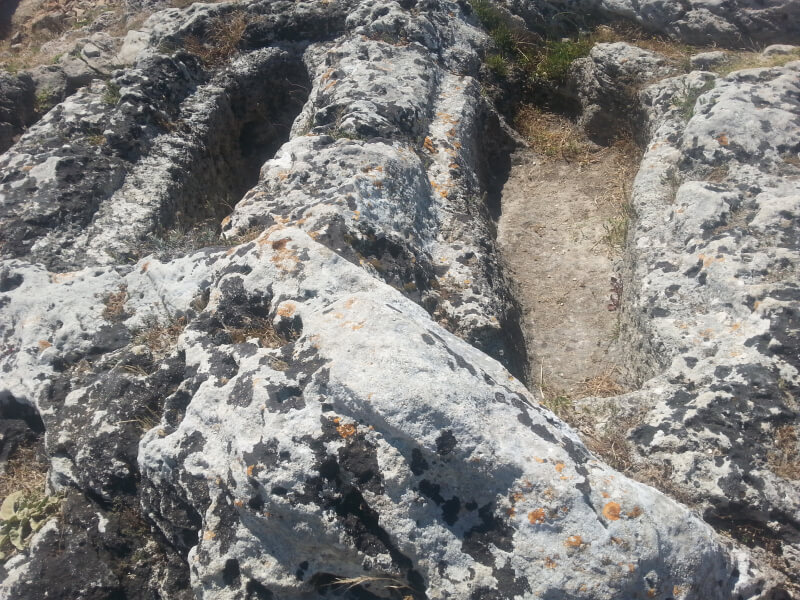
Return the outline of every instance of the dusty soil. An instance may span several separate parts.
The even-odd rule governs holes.
[[[530,356],[533,386],[541,389],[546,402],[596,395],[605,396],[621,392],[621,373],[615,363],[617,319],[611,288],[621,255],[627,221],[625,211],[629,183],[635,170],[636,158],[621,145],[584,155],[580,160],[569,161],[525,149],[514,155],[512,170],[502,192],[502,212],[498,226],[498,240],[501,253],[522,308]]]

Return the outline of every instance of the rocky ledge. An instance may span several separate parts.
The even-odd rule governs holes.
[[[651,84],[638,95],[648,149],[636,182],[624,305],[632,369],[643,383],[642,391],[612,400],[620,410],[642,415],[630,434],[642,459],[669,462],[676,483],[703,515],[609,467],[526,389],[526,351],[517,309],[498,261],[493,238],[499,188],[518,140],[481,91],[479,75],[487,40],[469,4],[442,0],[390,2],[271,2],[254,0],[156,12],[121,48],[131,65],[70,94],[37,122],[0,158],[0,218],[3,224],[0,275],[0,406],[4,419],[25,421],[44,434],[49,493],[63,498],[61,518],[46,523],[2,568],[4,598],[320,598],[584,598],[785,598],[791,585],[756,552],[714,529],[751,521],[778,543],[788,566],[797,565],[798,483],[770,444],[797,424],[797,183],[798,63],[719,77],[699,71]],[[609,56],[629,51],[599,46],[580,68],[594,77],[582,96],[586,123],[603,124]],[[654,58],[635,59],[650,69],[636,81],[668,75]],[[789,4],[763,17],[777,31]]]

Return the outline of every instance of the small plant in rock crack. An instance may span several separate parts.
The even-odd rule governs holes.
[[[612,276],[610,280],[611,281],[610,292],[610,300],[606,308],[610,311],[616,311],[620,308],[623,289],[622,279]]]
[[[42,114],[47,112],[58,103],[58,99],[56,93],[50,89],[44,88],[36,93],[34,104],[34,109],[36,113]]]
[[[188,323],[186,317],[179,317],[173,319],[166,323],[160,323],[154,319],[134,337],[134,343],[138,345],[143,345],[147,347],[154,356],[159,359],[165,357],[173,348],[177,343],[178,339]]]
[[[111,106],[116,106],[121,98],[121,90],[120,86],[112,81],[107,81],[105,89],[102,98],[103,102]]]
[[[672,104],[684,120],[689,121],[694,114],[697,102],[701,96],[715,87],[716,83],[713,78],[704,82],[703,86],[696,88],[691,88],[688,84],[684,84],[683,93],[679,96],[674,97]]]
[[[486,60],[487,67],[499,78],[506,78],[509,71],[509,62],[502,54],[494,54],[488,56]]]
[[[59,509],[61,502],[59,498],[45,495],[40,493],[31,493],[20,490],[7,496],[0,507],[0,561],[4,561],[16,551],[24,550],[34,533],[38,531]]]

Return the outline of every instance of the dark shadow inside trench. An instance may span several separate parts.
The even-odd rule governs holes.
[[[234,81],[217,100],[218,104],[208,121],[208,134],[203,145],[194,151],[187,173],[176,174],[183,182],[170,205],[163,207],[160,222],[163,229],[188,230],[200,223],[216,223],[229,214],[242,196],[258,182],[261,167],[289,139],[292,123],[304,106],[311,88],[309,77],[300,58],[284,55],[265,62],[253,76]]]
[[[4,0],[0,5],[0,40],[4,40],[10,36],[12,32],[12,28],[11,24],[13,16],[21,0]]]

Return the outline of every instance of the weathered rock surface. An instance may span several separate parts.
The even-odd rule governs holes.
[[[636,415],[630,439],[642,464],[656,464],[668,474],[674,493],[704,510],[705,519],[749,544],[769,549],[788,573],[797,573],[800,550],[797,543],[800,526],[800,484],[798,436],[798,265],[797,220],[800,198],[798,143],[800,61],[782,68],[742,70],[722,79],[700,72],[665,80],[645,89],[641,95],[649,120],[649,147],[634,185],[633,202],[637,217],[630,238],[623,318],[631,345],[631,365],[644,389],[610,403]]]
[[[475,82],[484,36],[463,4],[447,2],[332,2],[246,2],[171,9],[150,17],[128,58],[133,67],[76,92],[38,121],[0,161],[0,216],[4,230],[0,276],[0,404],[35,406],[46,432],[50,490],[66,493],[64,518],[39,531],[30,549],[5,563],[1,591],[7,597],[108,598],[315,598],[329,593],[350,598],[768,598],[776,590],[748,556],[673,499],[615,472],[587,450],[575,433],[540,405],[520,381],[525,350],[516,311],[494,253],[492,188],[514,143]],[[782,152],[796,152],[789,125],[796,115],[791,67],[731,77],[719,88],[729,103],[763,102],[780,133],[759,144],[746,131],[727,130],[721,159],[741,161],[742,192],[764,195],[764,233],[782,253],[792,230],[774,228],[795,188],[773,184]],[[716,372],[712,356],[701,376],[752,391],[753,374],[795,386],[796,365],[767,340],[763,316],[748,354],[761,370]],[[678,79],[649,92],[652,135],[670,138],[686,177],[709,167],[668,106]],[[184,49],[188,39],[207,39],[223,21],[244,16],[247,22],[234,55],[217,65]],[[794,485],[758,472],[765,486],[723,488],[735,495],[741,489],[791,527],[792,500],[777,498]],[[221,236],[200,250],[187,238],[184,247],[152,253],[153,241],[223,215]],[[776,316],[773,336],[793,317],[789,281],[760,309]],[[665,313],[648,330],[637,324],[639,336],[669,349],[674,337]],[[792,409],[778,398],[740,419],[788,418]],[[696,139],[710,145],[718,134],[713,109],[697,120]],[[680,225],[699,247],[706,242],[700,211]],[[657,57],[638,54],[630,77],[661,68]],[[644,226],[665,226],[646,196],[640,194]],[[653,415],[638,435],[649,444],[662,424]],[[713,462],[697,475],[702,485],[717,485]],[[631,290],[630,306],[658,301]],[[649,274],[653,260],[645,251],[635,267]],[[723,200],[739,188],[709,189]],[[664,367],[654,358],[643,361],[651,372]],[[600,71],[612,82],[611,59]],[[637,52],[613,45],[602,52]]]
[[[736,0],[724,3],[689,0],[685,2],[665,2],[661,0],[579,0],[575,1],[553,0],[548,1],[516,0],[503,0],[504,4],[513,12],[520,15],[532,29],[544,30],[561,23],[566,30],[598,20],[617,19],[621,18],[635,21],[648,30],[666,34],[690,44],[712,44],[735,46],[752,41],[764,43],[795,43],[800,35],[800,5],[794,0],[778,0],[766,3],[755,0]]]
[[[14,75],[0,71],[0,152],[4,151],[12,145],[15,137],[28,125],[34,121],[35,87],[34,82],[30,75],[24,74]]]
[[[567,93],[577,99],[580,106],[579,124],[595,143],[607,144],[620,134],[632,135],[644,117],[638,108],[635,97],[637,89],[647,82],[664,78],[675,73],[676,69],[665,57],[623,42],[595,44],[587,57],[575,60],[571,68]]]

